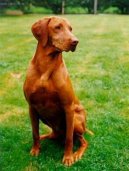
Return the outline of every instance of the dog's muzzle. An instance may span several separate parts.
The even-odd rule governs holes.
[[[79,41],[76,39],[72,41],[70,46],[70,50],[73,52],[74,52]]]

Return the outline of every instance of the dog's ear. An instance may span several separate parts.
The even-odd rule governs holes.
[[[33,24],[31,29],[34,36],[37,40],[42,42],[43,46],[44,47],[45,47],[48,41],[48,23],[50,22],[50,18],[45,18],[41,20],[40,20]]]

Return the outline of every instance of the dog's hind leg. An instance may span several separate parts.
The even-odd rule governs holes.
[[[40,136],[40,140],[51,139],[56,139],[59,135],[53,131],[51,133],[45,134]]]
[[[74,153],[74,160],[75,162],[79,160],[79,158],[80,160],[88,146],[88,144],[86,140],[84,139],[83,135],[77,135],[77,139],[78,138],[80,142],[80,146],[78,150]]]

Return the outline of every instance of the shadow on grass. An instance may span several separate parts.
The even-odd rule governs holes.
[[[2,171],[23,171],[23,170],[27,171],[52,170],[56,169],[67,170],[67,168],[62,164],[62,160],[64,151],[64,142],[63,138],[65,137],[60,137],[59,139],[55,140],[45,140],[41,141],[41,152],[39,156],[37,157],[32,157],[30,154],[30,150],[32,146],[31,125],[28,124],[30,124],[27,117],[25,115],[21,115],[21,117],[17,116],[10,117],[7,121],[0,125],[0,129],[1,143],[0,142],[1,152],[2,152],[0,158],[1,158],[0,163],[2,167]],[[78,148],[79,144],[80,143],[76,142],[74,148],[74,150]],[[69,169],[73,170],[74,167],[75,169],[76,164]]]

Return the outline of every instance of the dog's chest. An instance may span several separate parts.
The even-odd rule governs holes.
[[[60,100],[59,99],[58,93],[54,90],[49,88],[50,87],[44,86],[41,86],[37,87],[34,91],[33,90],[30,94],[29,100],[31,104],[35,105],[42,104],[42,105],[48,107],[46,106],[50,107],[48,106],[56,103],[59,103]]]
[[[53,91],[50,91],[50,90],[43,87],[39,88],[35,91],[36,92],[31,93],[30,98],[30,102],[33,107],[34,105],[34,107],[38,113],[40,118],[44,123],[53,128],[58,130],[61,126],[62,120],[64,120],[64,109],[63,109],[58,95],[57,92]]]

